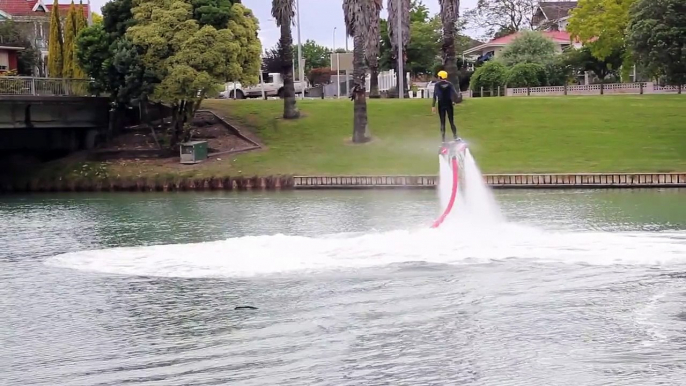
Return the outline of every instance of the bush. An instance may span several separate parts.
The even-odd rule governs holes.
[[[521,63],[512,67],[508,72],[506,81],[507,87],[515,88],[520,87],[536,87],[545,86],[547,83],[547,79],[545,68],[539,64],[531,63]]]
[[[476,69],[471,78],[470,87],[473,91],[479,91],[483,87],[484,90],[494,90],[505,85],[507,70],[503,64],[497,61],[488,61],[486,64]]]
[[[555,44],[549,39],[539,32],[531,31],[524,31],[507,46],[503,51],[501,55],[501,59],[506,66],[513,66],[522,63],[546,63],[552,60],[555,55]]]
[[[545,64],[545,69],[547,81],[546,85],[551,86],[562,86],[569,83],[570,79],[573,76],[571,67],[567,65],[564,61],[564,57],[558,56],[553,60]]]

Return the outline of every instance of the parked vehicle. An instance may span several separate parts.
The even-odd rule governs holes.
[[[238,82],[235,83],[229,82],[225,84],[225,90],[220,93],[220,98],[234,99],[234,93],[236,99],[255,98],[261,98],[263,90],[264,88],[264,94],[268,97],[276,97],[283,98],[283,81],[280,73],[264,73],[263,76],[264,83],[255,85],[254,86],[244,87]],[[294,81],[294,86],[296,95],[300,94],[304,92],[306,96],[308,86],[306,81]]]

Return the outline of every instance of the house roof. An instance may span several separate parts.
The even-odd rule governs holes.
[[[547,2],[540,2],[532,21],[535,26],[546,20],[557,20],[568,17],[571,10],[575,8],[579,3],[576,1],[551,1]]]
[[[521,35],[521,32],[517,32],[512,34],[497,38],[490,41],[484,44],[465,50],[465,54],[475,53],[481,51],[486,48],[493,47],[502,47],[507,45]],[[543,35],[554,41],[554,42],[563,44],[572,42],[569,32],[565,31],[538,31]]]
[[[0,0],[0,10],[11,16],[36,16],[49,14],[52,10],[54,4],[46,4],[40,0]],[[61,15],[66,15],[71,4],[59,4],[59,11]],[[90,10],[90,5],[87,3],[82,5],[84,16],[88,18]],[[40,6],[44,6],[47,12],[44,12]],[[80,5],[75,2],[77,9]]]

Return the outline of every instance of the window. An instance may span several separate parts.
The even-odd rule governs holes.
[[[8,52],[6,51],[0,51],[0,70],[5,71],[9,70],[9,61]]]

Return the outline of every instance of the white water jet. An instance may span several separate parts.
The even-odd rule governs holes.
[[[453,209],[446,219],[446,223],[457,224],[484,225],[503,223],[505,220],[490,188],[486,183],[482,174],[476,162],[468,148],[466,148],[464,156],[464,160],[458,172],[459,176],[458,192]],[[453,177],[451,166],[445,157],[439,156],[439,184],[438,188],[442,212],[447,205],[450,197]]]

